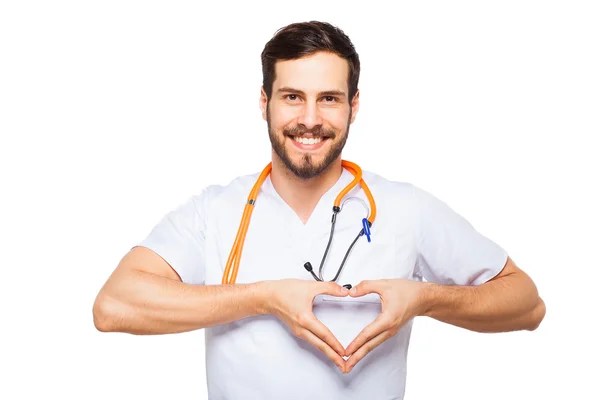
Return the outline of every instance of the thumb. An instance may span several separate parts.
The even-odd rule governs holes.
[[[320,285],[320,289],[319,294],[325,294],[340,297],[346,297],[349,293],[348,289],[345,288],[334,282],[321,282]]]
[[[370,293],[376,292],[376,286],[375,281],[369,280],[364,280],[354,287],[349,291],[349,295],[352,297],[360,297]]]

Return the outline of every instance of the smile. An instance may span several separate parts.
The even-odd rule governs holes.
[[[320,143],[323,139],[324,138],[310,138],[298,137],[294,137],[294,140],[299,143],[306,145],[312,145]]]
[[[295,146],[297,148],[304,151],[316,151],[320,149],[328,139],[327,137],[321,137],[317,138],[311,137],[292,137],[292,142]]]

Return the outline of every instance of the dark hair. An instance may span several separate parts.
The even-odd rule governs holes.
[[[340,29],[328,23],[316,21],[294,23],[286,26],[278,30],[269,42],[267,42],[261,55],[263,78],[263,87],[269,99],[272,94],[272,86],[275,79],[275,65],[277,61],[296,59],[311,55],[319,51],[332,52],[347,60],[349,65],[348,88],[349,103],[351,102],[358,89],[358,84],[360,72],[360,63],[358,54],[348,36]]]

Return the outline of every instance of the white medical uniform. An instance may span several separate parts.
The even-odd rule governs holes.
[[[286,325],[272,315],[245,318],[232,323],[205,328],[206,368],[209,400],[267,399],[310,400],[374,400],[403,399],[407,371],[406,360],[413,320],[360,361],[349,374],[344,374],[321,352],[308,343],[294,336]],[[453,285],[480,285],[498,274],[507,260],[507,251],[475,230],[470,223],[433,195],[408,183],[389,181],[374,173],[363,171],[363,177],[376,200],[377,216],[371,230],[371,244],[364,236],[355,244],[337,283],[357,285],[361,280],[401,278]],[[219,285],[241,218],[248,195],[258,176],[259,172],[237,178],[226,186],[212,185],[169,212],[139,244],[153,250],[168,262],[186,283],[197,285]],[[305,225],[276,192],[268,176],[258,195],[246,238],[236,284],[288,278],[314,280],[302,265],[308,261],[318,270],[330,234],[333,203],[337,195],[354,177],[345,168],[337,182],[321,199]],[[314,313],[346,347],[382,310],[379,295],[371,294],[362,298],[319,296],[314,301]],[[324,278],[329,281],[334,276],[349,246],[361,229],[366,210],[359,201],[348,201],[338,216],[334,238],[324,269]],[[369,203],[363,191],[357,186],[346,197],[356,196]]]

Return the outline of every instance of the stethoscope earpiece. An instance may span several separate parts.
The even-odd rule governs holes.
[[[344,285],[343,286],[343,287],[349,290],[353,287],[352,286],[351,284],[346,284]]]

